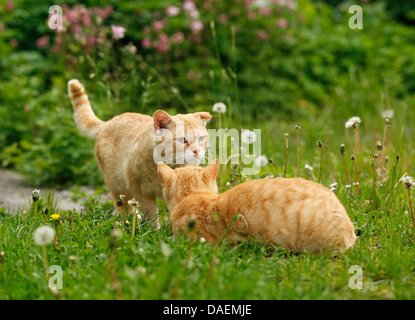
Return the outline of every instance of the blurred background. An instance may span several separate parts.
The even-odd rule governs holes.
[[[319,157],[316,142],[322,139],[333,153],[338,153],[338,133],[343,133],[345,121],[352,116],[360,116],[372,137],[381,135],[384,125],[380,115],[383,110],[394,109],[397,123],[409,123],[415,99],[415,2],[402,0],[367,1],[303,0],[162,0],[140,1],[106,0],[66,1],[0,0],[0,166],[23,174],[33,183],[59,187],[76,184],[102,185],[102,179],[94,154],[93,142],[80,135],[74,123],[72,109],[67,93],[67,80],[79,78],[84,83],[96,115],[105,120],[126,111],[150,114],[161,108],[173,114],[205,110],[212,112],[212,105],[220,100],[228,106],[223,122],[226,127],[263,128],[263,153],[284,163],[284,146],[283,133],[288,130],[293,133],[295,123],[302,127],[302,148],[314,146],[307,162]],[[348,8],[356,3],[363,8],[363,30],[350,30]],[[51,30],[48,25],[51,5],[59,5],[63,11],[63,30]],[[411,137],[412,129],[406,128],[407,137]],[[409,148],[412,144],[412,139],[403,143]],[[396,136],[404,129],[396,126]],[[218,126],[214,120],[210,127]],[[366,139],[362,133],[362,145]]]

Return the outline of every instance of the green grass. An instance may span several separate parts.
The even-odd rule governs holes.
[[[48,217],[59,210],[51,197],[40,198],[36,220],[33,206],[15,215],[8,214],[3,208],[0,215],[0,251],[4,252],[0,267],[0,299],[301,299],[415,299],[415,244],[415,231],[410,213],[407,189],[397,181],[412,163],[412,153],[409,145],[401,142],[409,136],[397,118],[391,129],[386,152],[390,159],[387,165],[388,182],[376,186],[371,200],[373,181],[370,162],[376,140],[367,128],[370,123],[372,129],[379,123],[379,132],[382,132],[382,120],[365,118],[360,129],[361,135],[361,150],[358,155],[359,166],[369,159],[360,172],[360,197],[356,196],[352,188],[348,189],[339,147],[342,141],[348,150],[353,150],[353,140],[347,140],[347,134],[341,135],[342,130],[325,131],[318,136],[312,126],[302,125],[300,132],[301,176],[305,177],[304,162],[314,165],[314,180],[318,180],[320,152],[316,142],[323,140],[322,184],[328,185],[334,181],[338,182],[336,193],[346,208],[360,237],[353,248],[335,257],[305,253],[297,254],[252,241],[235,245],[224,242],[218,246],[208,243],[193,243],[172,234],[167,210],[163,202],[159,202],[162,227],[158,232],[145,221],[137,227],[135,237],[131,237],[132,218],[124,229],[120,226],[120,217],[112,215],[112,205],[92,196],[86,203],[84,213],[62,212],[60,219],[59,253],[52,244],[47,246],[48,265],[59,265],[63,271],[63,290],[57,295],[48,288],[48,280],[45,274],[41,248],[34,243],[33,234],[37,227],[47,223],[41,209],[45,207],[51,208]],[[270,130],[267,122],[257,126],[263,128],[264,153],[274,160],[274,165],[268,164],[255,179],[269,174],[282,175],[285,160],[283,131],[291,132],[288,175],[294,176],[296,160],[295,129],[291,124],[282,124],[278,130]],[[245,178],[235,175],[237,168],[221,167],[223,177],[218,182],[221,191],[230,187],[225,184],[233,178],[235,183],[243,182]],[[363,273],[363,289],[349,288],[350,269],[354,265],[361,266]],[[109,246],[110,232],[115,226],[124,230],[112,253]],[[349,152],[346,157],[350,178],[354,178]],[[396,154],[401,154],[397,163]]]

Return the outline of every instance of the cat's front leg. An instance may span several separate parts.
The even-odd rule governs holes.
[[[160,229],[160,226],[158,214],[158,208],[156,200],[156,198],[152,198],[144,197],[140,195],[135,196],[135,197],[139,203],[141,213],[145,219],[152,221],[157,231],[161,230]]]

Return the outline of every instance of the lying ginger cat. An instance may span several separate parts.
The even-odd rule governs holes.
[[[209,241],[216,242],[224,236],[229,225],[230,227],[227,237],[232,241],[244,240],[248,237],[253,237],[296,252],[308,251],[314,253],[332,249],[336,252],[340,249],[348,249],[356,242],[356,237],[353,225],[343,206],[332,191],[320,184],[300,178],[285,178],[253,180],[240,184],[219,195],[216,180],[218,167],[217,160],[205,168],[199,167],[185,167],[174,170],[163,163],[158,163],[158,173],[162,184],[163,194],[170,212],[173,232],[188,232],[194,238],[201,236]],[[189,223],[192,219],[196,223],[193,229],[189,228]],[[237,214],[244,216],[231,222]]]

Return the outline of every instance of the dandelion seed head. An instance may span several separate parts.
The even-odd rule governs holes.
[[[393,118],[394,114],[394,110],[390,109],[386,109],[388,110],[384,110],[382,113],[382,117],[385,119],[389,119]]]
[[[241,137],[242,142],[246,144],[251,144],[255,142],[256,140],[256,136],[255,132],[247,130],[247,131],[242,132]]]
[[[260,166],[266,166],[268,163],[268,158],[264,155],[260,155],[262,156],[258,156],[255,160],[255,165],[259,167]]]
[[[409,174],[405,173],[400,179],[399,182],[400,182],[405,185],[408,189],[413,187],[415,185],[415,181],[413,177],[407,175]]]
[[[345,124],[346,129],[347,128],[352,128],[350,127],[357,128],[359,124],[360,122],[361,124],[361,119],[358,117],[354,117],[350,118]]]
[[[220,113],[225,113],[227,108],[225,104],[221,102],[218,102],[214,104],[212,109],[214,113],[215,112]]]
[[[52,228],[48,226],[42,226],[38,228],[37,228],[34,233],[34,240],[37,245],[42,246],[46,245],[52,242],[55,236],[55,230]]]

